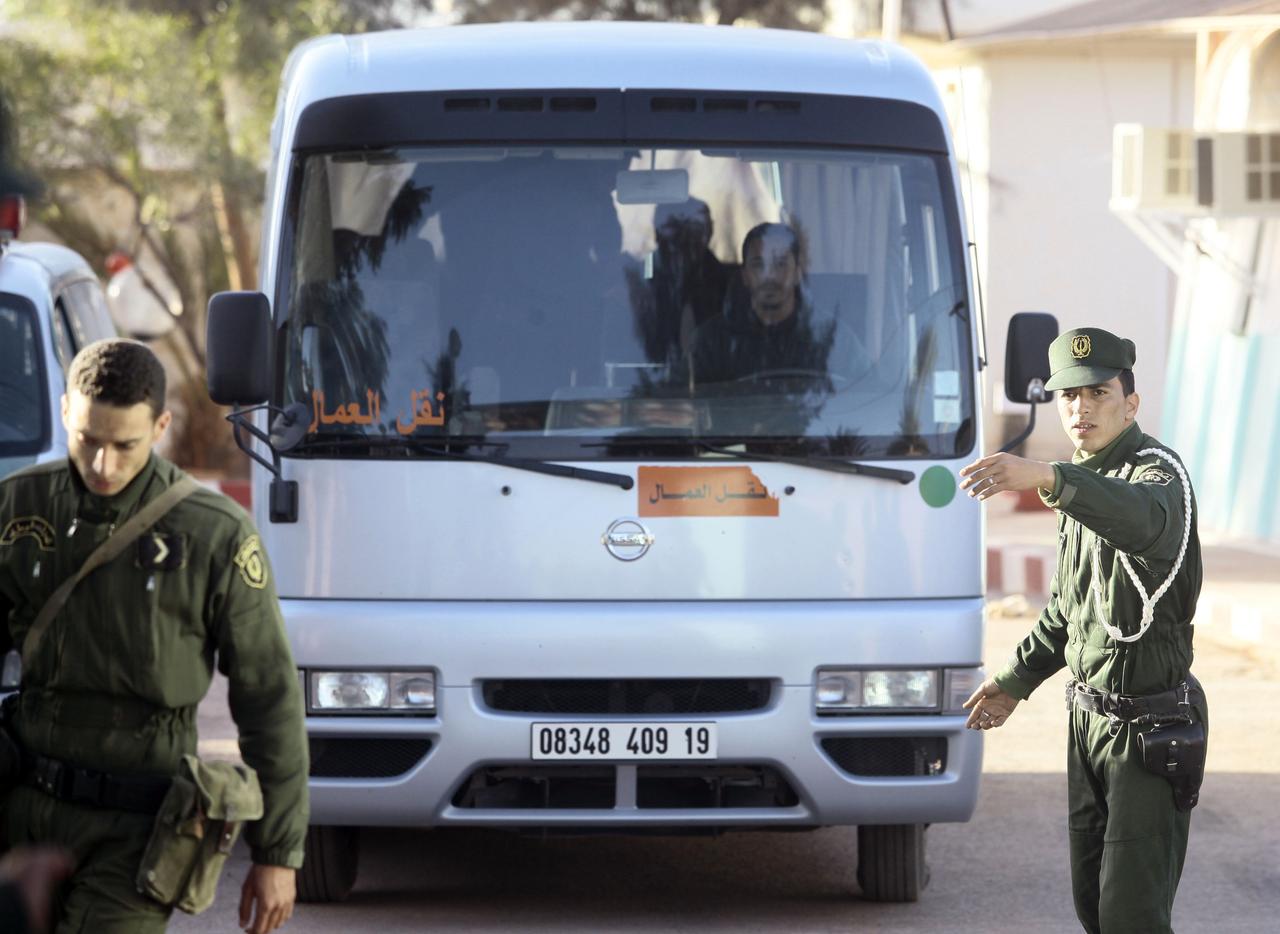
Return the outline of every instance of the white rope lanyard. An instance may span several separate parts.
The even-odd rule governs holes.
[[[1138,457],[1155,455],[1167,462],[1177,473],[1182,485],[1184,505],[1185,527],[1178,556],[1168,576],[1150,596],[1133,569],[1128,554],[1115,550],[1123,567],[1141,598],[1143,608],[1139,630],[1132,635],[1125,635],[1122,630],[1112,624],[1104,617],[1104,597],[1101,580],[1100,539],[1096,537],[1092,553],[1092,579],[1091,586],[1103,627],[1113,640],[1128,643],[1135,642],[1143,636],[1153,621],[1155,605],[1171,586],[1184,560],[1189,541],[1192,524],[1191,494],[1189,480],[1181,464],[1169,454],[1162,450],[1152,448],[1137,452]]]

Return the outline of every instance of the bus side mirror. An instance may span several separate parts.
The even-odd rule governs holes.
[[[273,479],[269,487],[269,521],[292,523],[298,520],[298,482],[282,478],[280,451],[272,441],[278,438],[286,448],[295,446],[304,432],[306,407],[293,407],[284,412],[268,405],[272,384],[271,364],[272,328],[270,302],[261,291],[219,292],[209,300],[206,339],[207,384],[211,399],[217,404],[233,406],[233,411],[227,418],[232,423],[237,446],[252,459],[271,472]],[[264,407],[277,415],[278,431],[270,435],[253,424],[250,413]],[[243,431],[267,445],[271,454],[270,461],[254,451]]]
[[[1012,451],[1030,436],[1035,427],[1036,405],[1048,401],[1051,395],[1044,387],[1050,376],[1048,348],[1058,334],[1058,323],[1053,315],[1037,312],[1019,312],[1012,317],[1008,329],[1005,360],[1005,395],[1011,402],[1030,405],[1028,425],[1023,431],[999,449],[1003,452]]]
[[[267,402],[271,393],[271,315],[269,299],[261,292],[219,292],[210,298],[208,306],[206,341],[207,384],[211,399],[217,404],[241,407],[260,405]]]
[[[1050,376],[1048,348],[1060,331],[1054,315],[1038,312],[1020,312],[1013,316],[1009,324],[1006,347],[1004,388],[1006,396],[1011,402],[1034,405],[1048,401],[1051,395],[1044,387]]]

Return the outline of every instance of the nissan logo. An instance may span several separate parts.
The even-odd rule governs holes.
[[[601,542],[611,555],[621,561],[633,561],[645,555],[654,541],[654,536],[640,523],[634,519],[619,519],[612,523],[601,538]]]

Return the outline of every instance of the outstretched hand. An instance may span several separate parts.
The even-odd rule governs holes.
[[[1002,726],[1012,714],[1020,701],[1000,688],[993,679],[986,679],[962,706],[971,711],[966,723],[967,729],[986,730]]]
[[[997,453],[982,458],[960,469],[961,482],[959,487],[970,496],[982,501],[999,492],[1038,489],[1052,490],[1055,484],[1055,474],[1051,464],[1019,457],[1008,453]]]

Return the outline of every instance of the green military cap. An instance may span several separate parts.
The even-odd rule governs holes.
[[[1136,360],[1136,349],[1133,342],[1098,328],[1078,328],[1061,333],[1050,345],[1048,351],[1051,375],[1044,387],[1049,390],[1060,390],[1104,383],[1116,377],[1124,370],[1132,368]]]

